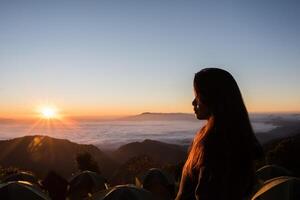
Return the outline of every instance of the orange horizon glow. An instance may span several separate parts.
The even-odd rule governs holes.
[[[128,116],[137,115],[145,112],[162,113],[193,113],[192,106],[187,100],[183,100],[187,103],[182,104],[178,104],[178,102],[160,105],[148,103],[144,105],[142,104],[138,104],[125,106],[112,106],[114,105],[100,106],[93,105],[85,106],[76,105],[60,104],[55,104],[47,102],[45,103],[36,103],[37,107],[27,105],[27,107],[15,106],[17,107],[8,107],[1,109],[0,118],[15,119],[31,119],[33,120],[41,118],[50,120],[51,119],[58,119],[62,120],[65,118],[83,118],[81,119],[96,118],[111,119]],[[275,102],[260,102],[260,104],[256,102],[253,102],[246,104],[249,113],[300,113],[300,109],[298,105],[286,103],[284,107],[280,104]]]
[[[45,104],[43,105],[38,107],[35,111],[36,114],[31,116],[31,118],[28,118],[32,124],[28,130],[27,129],[27,133],[30,133],[34,131],[40,131],[49,135],[56,134],[57,130],[71,129],[75,131],[78,127],[78,126],[77,122],[66,116],[62,115],[59,111],[61,110],[52,104]]]
[[[27,120],[37,120],[39,119],[43,121],[63,121],[66,119],[103,119],[107,120],[112,119],[116,119],[124,117],[138,115],[145,112],[156,113],[184,113],[193,114],[193,112],[191,111],[170,111],[172,112],[166,111],[167,112],[152,110],[154,111],[148,110],[138,112],[122,113],[116,114],[118,113],[105,113],[105,114],[100,112],[98,113],[89,113],[89,112],[78,114],[80,113],[65,114],[63,117],[62,115],[58,116],[59,115],[54,114],[50,116],[47,113],[46,115],[42,114],[37,115],[27,114],[29,115],[22,114],[18,115],[14,114],[0,114],[0,119],[6,119]],[[275,113],[283,113],[281,114],[290,113],[300,113],[300,111],[296,110],[268,110],[264,111],[258,110],[248,110],[249,114],[254,113],[254,114]]]

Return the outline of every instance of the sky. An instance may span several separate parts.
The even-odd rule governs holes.
[[[300,112],[300,37],[300,2],[287,0],[257,1],[213,1],[182,1],[177,0],[143,1],[88,0],[84,1],[30,1],[0,0],[0,117],[25,117],[34,114],[39,106],[48,104],[56,106],[63,114],[75,116],[101,116],[130,115],[145,112],[192,112],[193,89],[192,84],[194,73],[206,67],[218,67],[228,70],[235,78],[240,88],[249,112]]]

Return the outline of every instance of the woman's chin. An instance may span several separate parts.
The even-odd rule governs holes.
[[[195,113],[196,118],[199,120],[207,120],[208,118],[208,116],[204,116],[200,114]]]
[[[201,120],[201,116],[195,112],[195,117],[199,120]]]

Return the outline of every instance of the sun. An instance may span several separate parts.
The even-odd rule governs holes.
[[[57,118],[58,115],[57,112],[56,108],[48,106],[46,106],[42,108],[40,112],[42,117],[46,119],[50,119]]]

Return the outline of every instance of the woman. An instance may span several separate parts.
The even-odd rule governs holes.
[[[195,74],[194,81],[194,88],[195,98],[192,103],[196,116],[200,120],[207,120],[206,124],[196,135],[192,143],[188,157],[182,171],[182,176],[179,189],[176,200],[242,200],[250,194],[254,181],[254,161],[262,156],[263,152],[253,132],[249,119],[247,111],[237,84],[231,74],[224,70],[216,68],[206,68]]]

